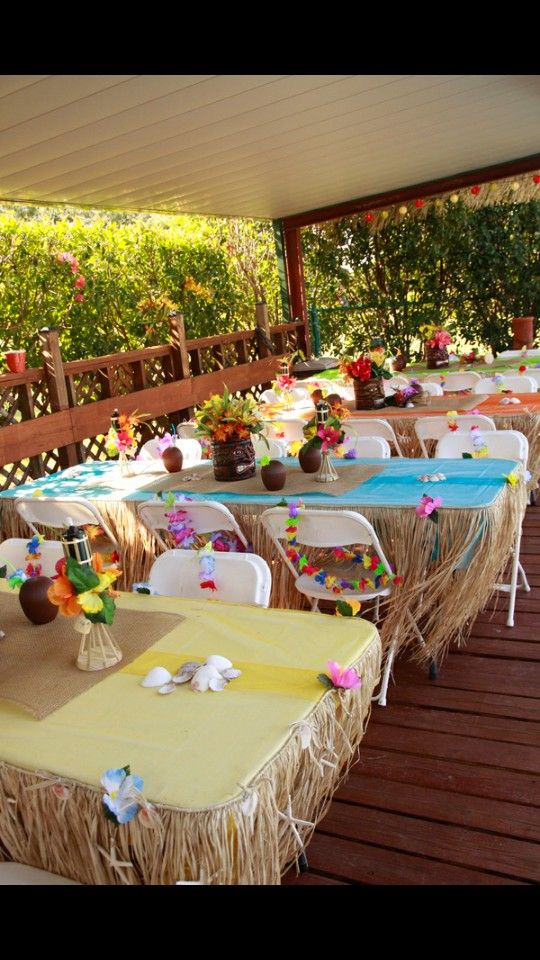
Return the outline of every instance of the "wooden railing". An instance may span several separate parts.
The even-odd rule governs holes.
[[[21,373],[0,375],[0,490],[81,462],[104,458],[104,441],[113,408],[117,407],[124,413],[139,412],[151,417],[140,427],[139,440],[144,442],[155,430],[191,417],[194,407],[213,393],[222,392],[225,384],[233,392],[250,393],[256,397],[275,376],[279,358],[298,349],[305,351],[305,327],[301,321],[269,328],[265,309],[258,305],[255,329],[192,340],[186,340],[183,318],[180,314],[170,314],[170,343],[152,347],[77,361],[62,362],[57,330],[44,329],[39,334],[44,366],[25,370]]]

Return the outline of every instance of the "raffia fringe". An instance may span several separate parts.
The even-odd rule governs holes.
[[[0,858],[29,864],[87,884],[140,884],[173,885],[179,880],[197,880],[222,885],[279,884],[281,877],[301,853],[292,828],[278,813],[286,812],[290,796],[294,817],[316,823],[324,816],[333,794],[354,760],[368,721],[373,690],[379,678],[381,649],[377,638],[354,665],[363,678],[359,690],[326,693],[306,719],[314,731],[317,746],[303,750],[298,732],[293,729],[283,746],[251,782],[243,785],[258,793],[258,804],[251,818],[242,812],[243,794],[220,806],[196,811],[159,805],[154,806],[161,821],[161,829],[146,828],[137,818],[126,825],[115,827],[102,815],[100,790],[64,778],[60,781],[72,791],[69,799],[61,802],[51,788],[59,779],[46,773],[26,771],[6,763],[0,766]],[[109,851],[114,838],[117,860],[131,862],[132,866],[117,871],[97,848]],[[315,828],[297,825],[303,844],[307,845]],[[336,767],[316,762],[324,757]]]

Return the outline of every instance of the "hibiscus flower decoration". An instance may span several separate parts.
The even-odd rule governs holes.
[[[144,782],[140,776],[131,773],[129,765],[123,768],[106,770],[101,779],[101,784],[106,792],[102,798],[103,808],[106,817],[118,825],[130,822],[137,814],[140,808],[146,804],[141,792]]]
[[[428,517],[436,523],[438,519],[437,509],[442,503],[442,498],[438,496],[434,498],[424,493],[421,498],[419,503],[415,509],[417,515],[422,518]]]
[[[323,674],[319,674],[317,679],[329,689],[355,689],[360,687],[362,680],[354,668],[342,668],[336,661],[328,660],[327,665],[330,676]]]

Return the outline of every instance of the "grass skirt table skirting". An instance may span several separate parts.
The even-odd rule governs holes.
[[[311,745],[303,749],[297,727],[293,726],[285,744],[245,787],[232,801],[204,809],[183,809],[156,803],[152,826],[144,826],[138,818],[117,828],[104,817],[101,808],[102,791],[77,781],[51,776],[45,771],[28,771],[7,763],[0,763],[0,859],[12,860],[36,866],[87,884],[174,884],[180,880],[218,884],[277,884],[302,851],[295,833],[295,828],[304,847],[309,842],[316,823],[325,815],[333,794],[356,758],[369,716],[373,691],[379,677],[382,651],[376,637],[354,664],[363,679],[360,689],[337,692],[328,690],[306,718],[314,733]],[[246,812],[246,797],[255,790],[258,802],[252,814]],[[117,860],[132,864],[126,867],[114,867],[109,858],[113,841]],[[52,788],[61,782],[67,789],[68,797],[60,800]],[[293,817],[310,823],[291,825],[286,815],[290,804]]]

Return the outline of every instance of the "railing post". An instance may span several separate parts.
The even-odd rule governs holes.
[[[50,404],[52,412],[59,412],[69,409],[70,405],[59,342],[59,336],[57,328],[41,328],[39,332],[40,346],[43,358],[43,362],[49,393]],[[84,461],[84,452],[82,444],[73,442],[59,449],[60,466],[64,468],[75,465]]]
[[[171,350],[171,354],[173,373],[176,380],[190,379],[191,374],[189,360],[189,355],[186,345],[185,325],[183,315],[178,312],[173,312],[168,315],[170,330]],[[189,418],[193,416],[194,410],[193,406],[187,408]]]
[[[258,354],[261,359],[268,357],[272,352],[265,340],[271,341],[270,332],[270,327],[268,315],[268,308],[266,302],[262,301],[256,303],[255,311],[256,313],[256,324],[258,329],[262,331],[263,336],[259,337],[258,346]]]

